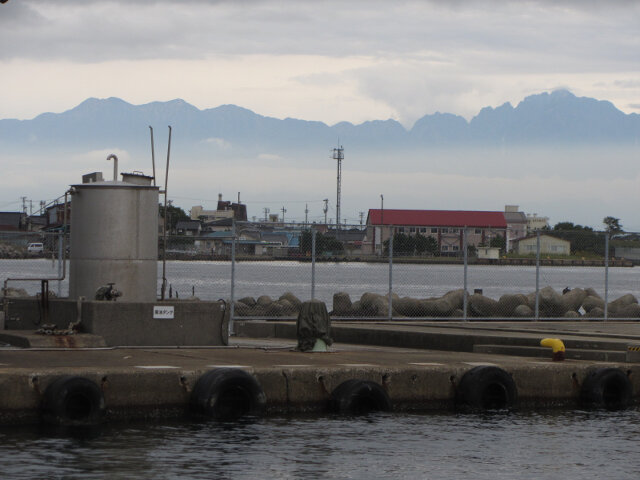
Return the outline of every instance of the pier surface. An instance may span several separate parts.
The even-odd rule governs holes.
[[[640,397],[640,363],[627,362],[627,345],[640,344],[640,322],[333,322],[332,333],[335,342],[327,353],[304,353],[296,351],[295,322],[237,321],[235,327],[237,334],[226,347],[204,347],[24,348],[0,347],[0,423],[36,423],[43,393],[49,383],[62,375],[77,375],[92,380],[100,387],[104,395],[108,419],[144,418],[186,415],[192,388],[200,376],[210,370],[222,367],[240,368],[252,374],[263,388],[267,400],[266,413],[309,412],[325,411],[331,392],[342,382],[352,379],[375,381],[386,390],[396,410],[428,411],[454,408],[456,386],[465,372],[479,365],[495,365],[509,373],[518,388],[518,408],[574,407],[580,404],[580,386],[590,370],[597,368],[620,368],[632,382],[634,402]],[[538,346],[544,337],[560,338],[567,347],[567,360],[559,362],[551,361],[551,350]]]

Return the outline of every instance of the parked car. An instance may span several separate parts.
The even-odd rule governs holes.
[[[30,253],[42,253],[44,252],[44,248],[43,243],[30,243],[27,248],[27,252]]]

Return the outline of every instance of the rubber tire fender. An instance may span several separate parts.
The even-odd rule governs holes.
[[[354,414],[367,413],[377,411],[381,411],[385,412],[392,411],[392,403],[387,393],[381,385],[373,381],[357,379],[351,379],[341,383],[333,390],[331,394],[329,407],[332,412],[343,414]]]
[[[190,398],[190,407],[192,412],[199,415],[222,420],[238,418],[244,416],[257,416],[262,413],[266,404],[266,397],[261,387],[256,379],[244,370],[233,368],[219,368],[209,371],[199,377],[192,391]]]
[[[582,384],[580,394],[580,398],[583,405],[592,408],[605,408],[611,410],[622,409],[631,405],[633,401],[633,389],[631,381],[628,377],[621,369],[610,367],[608,368],[600,368],[594,369],[588,372]]]
[[[473,368],[465,373],[459,383],[456,390],[456,404],[459,410],[478,411],[508,409],[513,408],[517,401],[517,388],[511,375],[499,367],[486,365],[482,365]]]
[[[99,386],[94,382],[86,378],[78,376],[62,376],[50,383],[44,393],[41,404],[41,418],[43,422],[50,425],[67,426],[95,426],[102,422],[106,411],[104,395]]]

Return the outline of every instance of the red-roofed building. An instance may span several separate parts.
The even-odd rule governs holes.
[[[388,240],[392,233],[403,233],[409,235],[419,234],[432,237],[437,240],[441,254],[447,255],[456,254],[462,251],[463,239],[463,229],[467,227],[467,244],[475,246],[488,243],[497,236],[505,237],[507,228],[504,211],[469,211],[423,210],[370,209],[367,218],[367,234],[363,248],[370,253],[377,253],[382,252],[384,241]]]

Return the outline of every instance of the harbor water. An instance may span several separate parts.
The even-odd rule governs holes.
[[[312,272],[311,262],[283,261],[244,261],[235,263],[235,298],[266,295],[275,299],[290,291],[303,301],[311,298]],[[384,263],[372,263],[356,262],[338,263],[320,262],[315,267],[315,297],[330,305],[335,292],[348,292],[354,301],[366,292],[386,294],[389,288],[389,265]],[[203,300],[229,299],[231,294],[231,263],[218,261],[168,261],[167,266],[167,279],[173,296],[184,298],[194,295]],[[397,295],[418,298],[438,297],[449,291],[464,288],[463,265],[417,264],[397,264],[392,266],[392,288]],[[536,270],[534,266],[472,266],[468,268],[468,290],[481,289],[485,295],[495,299],[506,293],[530,293],[536,290]],[[561,292],[564,288],[594,288],[601,296],[605,297],[605,267],[543,266],[539,272],[539,287],[550,286]],[[15,277],[56,277],[59,270],[56,261],[42,259],[0,260],[0,278]],[[608,293],[609,301],[629,293],[640,296],[640,269],[633,267],[610,267],[608,271]],[[38,282],[11,282],[9,286],[24,288],[32,295],[41,289]],[[68,280],[50,283],[51,290],[64,296],[68,295]],[[162,265],[158,263],[158,292],[160,292]]]
[[[449,480],[514,479],[636,479],[640,465],[638,434],[640,426],[640,410],[633,409],[617,412],[554,411],[538,413],[525,412],[506,414],[464,415],[454,414],[378,414],[361,417],[276,417],[227,424],[183,422],[110,425],[92,433],[44,432],[38,428],[0,429],[0,478],[15,479],[272,479],[445,479]]]

